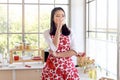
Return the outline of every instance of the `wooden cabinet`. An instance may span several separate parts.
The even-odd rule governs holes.
[[[43,80],[41,79],[41,75],[42,71],[41,73],[42,69],[15,69],[17,70],[14,69],[12,70],[0,70],[0,80]]]
[[[13,70],[0,70],[0,80],[13,80],[12,71]]]
[[[29,70],[16,70],[15,74],[16,72],[16,80],[41,80],[41,70],[39,69],[31,69],[33,70],[29,69],[31,70],[27,69]]]
[[[34,62],[40,61],[44,62],[44,50],[40,48],[41,49],[11,49],[10,52],[10,64],[14,63],[15,62],[31,62],[36,61]],[[18,51],[22,53],[22,51],[26,52],[24,51],[29,52],[31,52],[38,51],[39,54],[37,55],[42,59],[38,60],[32,59],[23,60],[22,58],[18,58],[20,59],[15,61],[14,58],[14,52],[15,52]]]

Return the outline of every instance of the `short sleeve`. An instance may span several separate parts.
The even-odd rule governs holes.
[[[45,32],[44,30],[44,36],[45,40],[52,51],[56,51],[57,49],[57,48],[53,43],[52,39],[49,33],[50,30],[46,30]]]
[[[77,53],[81,52],[80,51],[79,47],[77,45],[77,41],[75,41],[75,39],[74,35],[70,34],[69,38],[70,36],[70,48],[76,52]]]

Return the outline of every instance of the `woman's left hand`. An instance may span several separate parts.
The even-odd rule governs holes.
[[[85,52],[80,52],[75,56],[80,57],[84,57],[86,55]]]

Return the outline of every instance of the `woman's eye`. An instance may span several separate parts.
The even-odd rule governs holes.
[[[56,17],[65,17],[65,15],[56,15]]]
[[[65,17],[65,15],[62,15],[62,17]]]
[[[59,17],[61,16],[57,16],[55,17]]]
[[[56,17],[62,17],[62,15],[56,15]]]

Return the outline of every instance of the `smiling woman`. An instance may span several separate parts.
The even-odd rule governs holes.
[[[51,12],[51,18],[50,29],[45,31],[44,34],[45,39],[47,43],[49,46],[49,53],[45,66],[42,71],[42,80],[50,80],[48,79],[53,80],[53,79],[60,80],[79,80],[79,75],[77,69],[76,69],[71,57],[73,56],[77,56],[78,54],[78,53],[75,47],[77,47],[74,44],[74,39],[72,38],[72,34],[70,29],[67,26],[65,22],[65,11],[60,7],[55,7]]]

